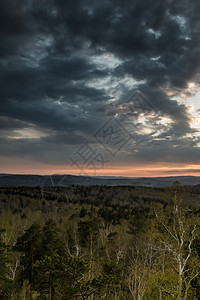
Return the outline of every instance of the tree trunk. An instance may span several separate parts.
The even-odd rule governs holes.
[[[52,298],[52,289],[51,280],[49,283],[49,291],[48,300],[51,300]]]
[[[33,277],[33,268],[34,264],[33,261],[34,253],[32,250],[31,259],[31,266],[30,281],[30,300],[32,300],[32,283],[33,279],[32,281]]]

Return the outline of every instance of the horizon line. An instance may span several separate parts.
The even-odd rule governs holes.
[[[113,178],[120,179],[118,178],[125,179],[129,179],[148,178],[165,178],[186,177],[200,177],[200,175],[190,175],[192,174],[184,175],[167,175],[161,176],[163,175],[153,176],[132,176],[134,177],[129,176],[111,175],[84,175],[70,174],[66,173],[60,174],[52,173],[54,174],[47,174],[29,173],[0,173],[0,176],[6,175],[4,176],[12,175],[21,176],[19,175],[32,176],[69,176],[84,177],[101,178],[105,178],[109,179]]]

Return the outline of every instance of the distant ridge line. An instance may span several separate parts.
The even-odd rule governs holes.
[[[10,174],[0,173],[0,186],[4,185],[11,186],[61,186],[65,187],[73,185],[82,185],[87,186],[94,185],[117,186],[139,186],[160,187],[171,186],[177,181],[182,185],[200,185],[200,176],[176,176],[154,177],[137,177],[131,178],[132,177],[99,176],[95,177],[72,175],[69,174],[65,175],[56,174],[52,175],[23,174]]]

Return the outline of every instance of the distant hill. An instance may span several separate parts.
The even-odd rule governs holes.
[[[0,174],[0,185],[21,186],[59,186],[82,185],[88,186],[93,185],[120,186],[132,186],[130,185],[139,186],[145,186],[158,187],[171,186],[177,181],[182,185],[196,185],[200,184],[200,177],[194,176],[181,176],[159,177],[146,177],[138,178],[116,177],[106,177],[102,176],[94,177],[79,176],[71,175],[53,175],[49,176],[41,175],[27,175],[5,174]]]

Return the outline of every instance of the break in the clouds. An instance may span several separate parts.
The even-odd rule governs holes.
[[[200,5],[199,0],[165,0],[133,1],[108,0],[104,1],[58,0],[8,0],[0,2],[0,106],[0,153],[2,162],[17,159],[25,159],[27,163],[44,163],[50,166],[65,165],[68,171],[68,162],[67,157],[87,141],[98,151],[107,151],[104,145],[95,138],[95,133],[109,118],[114,119],[122,126],[118,133],[119,142],[114,145],[120,149],[114,158],[107,157],[111,164],[116,165],[121,163],[130,165],[162,163],[166,164],[183,163],[194,165],[199,165],[200,134],[198,94],[200,65],[200,21],[199,17]],[[139,90],[144,102],[139,108],[134,105],[137,100],[134,96]],[[120,148],[120,135],[124,137],[126,129],[130,138]],[[20,164],[16,171],[20,172]]]

